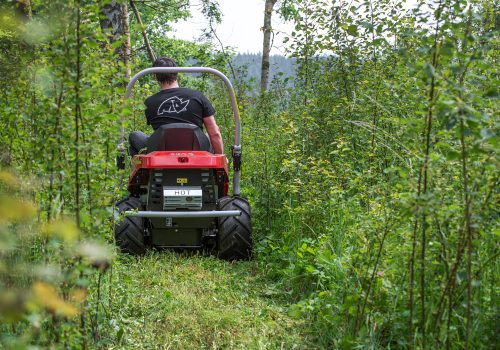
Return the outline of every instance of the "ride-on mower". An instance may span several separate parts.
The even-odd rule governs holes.
[[[115,204],[121,215],[115,226],[115,238],[117,244],[123,252],[138,255],[145,253],[147,245],[160,248],[205,249],[216,252],[220,258],[229,260],[250,258],[252,246],[250,208],[248,201],[240,196],[240,167],[241,163],[240,120],[234,90],[228,78],[216,69],[199,67],[158,67],[142,70],[133,77],[127,86],[126,98],[130,97],[132,87],[142,75],[156,73],[210,73],[222,79],[228,90],[232,106],[235,124],[235,141],[232,147],[233,169],[233,194],[228,196],[229,181],[227,160],[224,155],[212,154],[209,139],[198,126],[187,123],[177,123],[160,126],[148,139],[146,153],[136,155],[131,159],[132,171],[129,179],[128,190],[130,196]]]

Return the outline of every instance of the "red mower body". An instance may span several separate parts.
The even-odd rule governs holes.
[[[156,151],[148,154],[143,154],[137,155],[132,158],[132,172],[129,179],[128,189],[130,193],[136,192],[138,186],[147,183],[149,175],[149,170],[154,169],[207,169],[215,170],[217,177],[217,182],[223,185],[223,196],[227,196],[229,184],[227,159],[224,155],[218,154],[214,154],[204,151]]]

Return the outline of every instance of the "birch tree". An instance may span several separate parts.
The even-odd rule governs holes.
[[[269,77],[270,59],[271,39],[272,29],[271,20],[274,7],[278,0],[266,0],[265,4],[264,19],[262,30],[264,34],[263,37],[262,65],[261,68],[261,90],[262,92],[267,90],[268,83]]]

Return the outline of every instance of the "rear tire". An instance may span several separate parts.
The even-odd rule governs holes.
[[[252,253],[251,224],[251,213],[250,206],[247,200],[241,197],[222,197],[218,203],[218,210],[237,210],[241,211],[241,216],[229,217],[222,217],[218,219],[218,224],[217,245],[218,255],[221,259],[230,260],[238,260],[249,259]]]
[[[120,217],[120,221],[116,223],[114,231],[116,243],[122,252],[128,253],[134,255],[141,255],[145,253],[146,248],[144,241],[144,228],[143,219],[139,217],[123,216],[125,217]],[[119,213],[126,211],[140,209],[141,207],[141,202],[138,198],[132,197],[128,197],[116,203]]]

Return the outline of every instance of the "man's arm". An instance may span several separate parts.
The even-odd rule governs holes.
[[[203,121],[209,136],[212,145],[216,154],[224,154],[223,143],[219,127],[216,123],[214,116],[212,115],[213,116],[205,117],[204,116]]]

